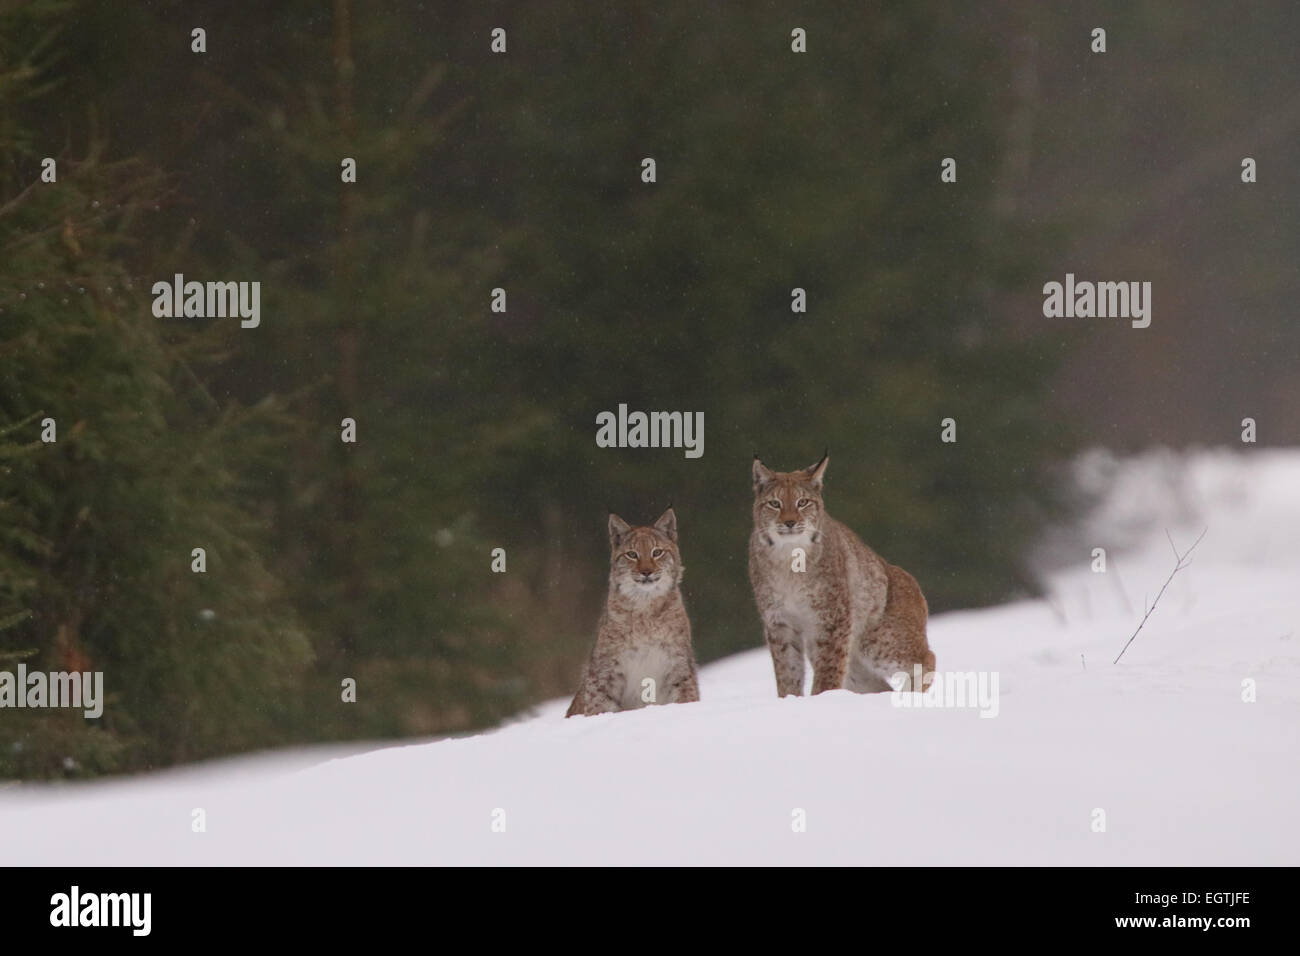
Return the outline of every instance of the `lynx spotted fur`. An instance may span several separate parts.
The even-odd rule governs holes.
[[[591,715],[661,704],[699,701],[697,671],[692,648],[690,626],[679,588],[683,570],[677,539],[677,522],[671,507],[650,527],[634,527],[611,513],[608,524],[611,551],[608,597],[598,630],[598,636],[579,689],[565,717]]]
[[[814,466],[794,472],[774,472],[755,457],[752,468],[754,525],[749,547],[749,571],[755,599],[771,654],[779,696],[803,694],[806,657],[813,667],[813,694],[842,687],[857,692],[929,689],[936,663],[926,639],[928,608],[917,582],[908,572],[883,560],[844,525],[827,515],[822,504],[823,480],[828,461],[826,456]],[[897,688],[893,682],[897,674],[906,674],[907,683]],[[912,685],[917,666],[922,676],[921,689]]]

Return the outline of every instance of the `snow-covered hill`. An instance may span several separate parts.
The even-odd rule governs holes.
[[[1088,526],[1054,545],[1074,563],[1051,575],[1051,599],[936,617],[930,635],[941,670],[998,676],[995,707],[904,707],[890,694],[859,696],[841,691],[810,698],[777,700],[766,651],[757,649],[703,669],[701,703],[564,721],[565,701],[553,702],[528,719],[479,736],[377,750],[305,766],[321,752],[274,755],[120,782],[50,788],[21,786],[0,792],[0,860],[7,864],[775,864],[1300,864],[1300,452],[1205,453],[1187,459],[1155,454],[1119,465],[1099,455],[1085,463],[1084,477],[1110,492]],[[1174,566],[1169,540],[1184,551],[1206,525],[1208,532],[1119,665],[1111,664]],[[1107,573],[1091,571],[1094,547],[1107,548]],[[192,832],[194,809],[204,810],[207,832]]]

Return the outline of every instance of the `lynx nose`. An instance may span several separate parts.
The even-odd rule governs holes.
[[[796,523],[796,520],[787,520],[784,522],[786,527],[791,529],[795,527]]]

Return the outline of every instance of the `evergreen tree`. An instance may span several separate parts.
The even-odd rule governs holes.
[[[49,69],[54,7],[8,9],[0,17],[3,57],[0,63],[0,153],[6,157],[0,201],[0,319],[0,604],[0,664],[23,660],[31,671],[102,671],[106,701],[102,718],[87,721],[80,711],[0,711],[0,775],[45,776],[135,769],[256,747],[288,738],[298,678],[311,650],[256,547],[263,530],[230,462],[275,432],[272,411],[217,405],[198,383],[191,366],[205,354],[204,342],[154,318],[140,282],[123,263],[163,189],[158,178],[134,163],[105,161],[97,138],[59,145],[56,182],[40,182],[40,159],[52,151],[24,120],[59,92]],[[207,573],[191,571],[193,548],[206,549]]]
[[[1,422],[0,653],[48,662],[64,643],[105,668],[108,687],[123,694],[97,729],[117,750],[75,760],[94,769],[139,766],[280,741],[430,734],[486,725],[539,698],[571,691],[605,590],[604,507],[647,520],[673,502],[681,519],[687,596],[702,661],[760,642],[745,571],[751,454],[782,468],[809,464],[829,445],[828,507],[885,555],[918,575],[934,609],[984,603],[1028,586],[1016,562],[1052,504],[1044,467],[1071,449],[1039,407],[1060,347],[1022,337],[998,310],[1002,297],[1032,273],[1045,238],[1002,212],[993,175],[1008,149],[1000,99],[1007,59],[994,25],[938,3],[883,4],[873,15],[786,14],[780,5],[673,4],[625,9],[561,2],[506,12],[443,1],[394,10],[293,0],[253,12],[201,0],[144,6],[97,2],[4,14],[3,287]],[[175,274],[262,282],[262,324],[153,318],[145,291]],[[705,412],[705,454],[595,448],[595,415],[618,407]],[[71,142],[57,185],[33,188],[39,156]],[[57,773],[65,748],[32,745],[21,773]],[[39,419],[59,421],[58,444],[38,442]],[[957,157],[959,184],[941,183],[939,161]],[[339,683],[358,680],[358,704],[339,704]],[[189,29],[208,29],[207,53],[190,52]],[[189,571],[190,550],[207,547],[208,573]],[[791,27],[807,29],[809,53],[790,51]],[[957,444],[939,441],[944,417],[957,419]],[[492,28],[507,28],[508,52],[491,51]],[[490,572],[494,547],[506,549],[508,573]],[[658,161],[658,182],[640,181],[643,158]],[[791,312],[793,288],[807,290],[808,312]],[[356,443],[341,441],[343,419],[356,421]]]

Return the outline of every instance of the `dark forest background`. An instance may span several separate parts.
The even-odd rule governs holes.
[[[697,653],[703,662],[762,642],[745,575],[751,454],[781,469],[809,465],[829,446],[828,507],[888,558],[915,572],[936,612],[1033,592],[1032,543],[1068,506],[1059,468],[1080,447],[1237,443],[1242,417],[1258,419],[1261,444],[1300,443],[1297,170],[1300,8],[1291,3],[780,3],[532,4],[0,1],[0,668],[104,670],[108,701],[100,721],[65,712],[0,711],[0,776],[55,777],[125,772],[286,743],[464,732],[573,689],[605,591],[605,509],[648,522],[671,501],[679,516]],[[1153,324],[1042,318],[1042,285],[1069,271],[1083,279],[1152,281]],[[595,414],[624,402],[634,409],[705,412],[705,454],[595,447]],[[263,322],[154,318],[150,286],[179,272],[190,280],[261,281]],[[940,443],[940,419],[958,420],[958,443]],[[1244,156],[1258,160],[1259,183],[1239,181]],[[940,159],[957,159],[958,183],[940,182]],[[342,158],[357,159],[358,183],[340,183]],[[57,184],[39,182],[45,156],[58,159]],[[807,289],[808,313],[791,313],[791,288]],[[806,29],[809,53],[790,52],[792,28]],[[357,444],[339,441],[343,417],[357,420]],[[507,53],[490,52],[492,28],[507,29]],[[39,441],[44,417],[57,420],[58,443]],[[640,181],[642,158],[657,160],[658,183]],[[207,573],[191,573],[192,548],[207,549]],[[357,680],[357,703],[340,702],[342,678]],[[1089,50],[1095,26],[1107,29],[1107,53]],[[192,28],[206,29],[207,53],[191,53]],[[507,573],[489,571],[495,547],[507,550]],[[495,287],[506,289],[508,312],[489,310]]]

